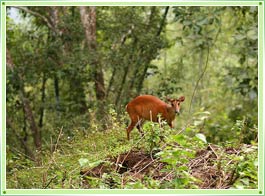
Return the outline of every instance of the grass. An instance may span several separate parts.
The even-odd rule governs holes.
[[[92,130],[72,130],[72,138],[65,134],[63,128],[60,134],[58,129],[58,136],[49,147],[43,150],[42,162],[41,166],[35,167],[34,163],[24,158],[21,153],[16,160],[12,159],[8,160],[7,184],[7,188],[46,188],[49,183],[49,188],[68,188],[58,181],[60,181],[67,177],[69,181],[68,183],[69,188],[80,188],[80,174],[81,167],[79,161],[81,159],[86,159],[90,164],[99,160],[103,160],[107,157],[114,157],[131,149],[135,142],[135,140],[127,141],[126,137],[125,126],[118,124],[117,125],[103,132]],[[134,130],[132,133],[132,138],[139,137],[138,131]],[[54,185],[58,183],[60,185]]]
[[[143,139],[135,128],[131,133],[131,141],[126,140],[126,129],[125,124],[116,121],[104,131],[97,131],[96,126],[85,130],[73,129],[70,137],[67,130],[63,128],[57,130],[57,136],[52,139],[49,146],[46,141],[46,148],[43,148],[42,157],[42,165],[37,167],[34,162],[30,161],[20,154],[8,157],[7,162],[7,188],[23,189],[32,188],[40,189],[47,188],[52,189],[109,188],[195,188],[201,187],[220,188],[224,187],[245,188],[252,188],[257,186],[257,164],[255,163],[257,156],[257,148],[253,145],[230,146],[220,145],[210,145],[203,134],[196,134],[199,128],[193,125],[188,127],[181,133],[177,130],[172,130],[167,126],[161,129],[157,123],[146,123],[143,127],[146,136]],[[130,167],[127,165],[124,173],[119,172],[115,168],[118,164],[121,169],[125,167],[123,162],[126,160]],[[203,182],[196,179],[195,175],[200,176],[206,173],[211,177],[204,178]],[[84,175],[81,171],[90,170],[90,175]],[[215,179],[223,180],[222,183],[214,183]],[[203,167],[196,165],[202,162],[205,163]],[[216,171],[224,175],[215,176]],[[100,172],[102,168],[109,172]],[[117,162],[120,156],[123,161]],[[205,169],[213,172],[204,171]]]

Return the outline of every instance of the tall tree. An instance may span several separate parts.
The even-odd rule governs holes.
[[[85,33],[86,40],[88,48],[89,60],[92,72],[93,79],[94,81],[95,89],[97,100],[101,101],[105,99],[105,95],[104,74],[102,68],[102,67],[97,50],[96,29],[96,7],[94,6],[89,7],[81,6],[80,9],[81,22],[82,22]]]
[[[26,117],[30,126],[30,128],[32,132],[33,140],[35,145],[36,151],[36,155],[34,156],[32,152],[29,148],[25,142],[23,142],[23,146],[24,145],[26,150],[30,153],[31,157],[31,158],[35,158],[37,164],[40,165],[41,163],[41,156],[40,156],[42,145],[41,137],[41,133],[39,128],[36,122],[30,103],[29,99],[26,96],[24,88],[24,84],[23,73],[14,73],[15,67],[16,66],[12,63],[15,61],[13,61],[8,49],[7,50],[7,67],[9,72],[12,72],[12,74],[16,74],[20,83],[19,86],[19,96],[23,106],[24,112],[25,110]],[[8,117],[7,120],[7,124],[17,135],[17,133],[11,122],[11,121]]]

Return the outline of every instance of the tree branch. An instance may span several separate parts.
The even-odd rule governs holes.
[[[46,23],[49,28],[57,34],[59,33],[55,27],[49,22],[48,18],[44,16],[37,12],[31,10],[26,7],[18,6],[12,6],[12,7],[26,12],[30,14],[40,18]]]
[[[208,43],[207,50],[207,55],[204,69],[200,76],[196,82],[193,92],[190,103],[189,110],[189,112],[190,114],[192,102],[196,91],[198,87],[199,83],[203,77],[205,73],[208,66],[209,52],[210,54],[210,47]]]
[[[195,88],[194,88],[192,96],[190,103],[189,110],[189,112],[190,114],[192,102],[196,91],[198,87],[198,85],[200,81],[203,77],[205,73],[208,66],[208,62],[210,50],[209,42],[208,44],[207,47],[207,54],[206,61],[204,69],[202,73],[196,82]],[[213,46],[215,43],[221,30],[221,26],[220,26],[217,32],[213,42],[211,46]]]
[[[138,85],[137,90],[138,95],[141,92],[143,85],[144,80],[148,69],[151,61],[152,59],[153,58],[149,56],[147,59],[147,62],[145,67],[144,68],[142,75],[140,76]],[[168,5],[165,9],[163,16],[161,20],[159,28],[157,32],[154,36],[154,39],[158,38],[160,35],[162,31],[165,26],[167,15],[169,10],[169,6]],[[150,25],[152,21],[151,20],[150,18]],[[154,13],[154,10],[153,11]]]
[[[166,19],[169,9],[169,7],[168,5],[165,9],[165,11],[162,19],[160,25],[159,29],[156,35],[157,36],[159,36],[163,29]]]

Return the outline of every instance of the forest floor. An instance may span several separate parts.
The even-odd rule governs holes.
[[[248,144],[232,145],[221,145],[206,143],[196,137],[191,137],[185,134],[167,135],[167,141],[157,140],[157,147],[153,147],[150,139],[156,139],[152,132],[146,132],[145,137],[141,137],[137,131],[132,132],[132,139],[128,142],[124,132],[119,132],[126,129],[118,124],[116,128],[110,129],[106,132],[100,132],[88,133],[77,130],[73,131],[74,136],[70,138],[67,134],[67,130],[63,131],[59,131],[55,144],[51,145],[50,150],[48,147],[42,157],[42,165],[37,167],[33,162],[23,159],[23,155],[8,158],[7,173],[7,188],[29,188],[54,189],[58,188],[83,189],[140,189],[144,188],[155,189],[218,189],[241,188],[256,188],[257,184],[257,146]]]
[[[131,177],[126,179],[137,179],[143,181],[145,176],[151,176],[154,180],[165,181],[169,181],[173,180],[175,176],[173,171],[169,171],[167,172],[163,171],[167,164],[159,161],[159,159],[155,158],[150,154],[140,150],[130,150],[129,152],[123,153],[115,157],[105,159],[113,164],[104,164],[104,162],[93,168],[81,170],[80,174],[83,176],[87,176],[101,178],[106,173],[113,171],[115,171],[120,174],[124,174],[124,179],[129,176]],[[197,179],[198,179],[197,184],[200,189],[226,189],[230,188],[239,176],[236,175],[236,167],[228,172],[225,172],[221,166],[221,160],[222,158],[232,154],[237,155],[243,153],[243,149],[236,149],[232,147],[228,147],[224,149],[216,145],[209,144],[207,148],[202,150],[197,150],[195,157],[190,159],[190,161],[186,164],[189,168],[190,174]],[[216,153],[221,151],[226,153],[220,156]],[[124,180],[123,184],[127,184],[126,180]],[[233,161],[231,160],[228,164],[232,164]],[[113,186],[115,189],[114,180],[113,182]],[[251,147],[250,145],[244,147]]]

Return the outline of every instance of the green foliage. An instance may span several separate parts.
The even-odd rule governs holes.
[[[195,47],[198,48],[203,49],[208,46],[212,44],[215,40],[214,39],[217,32],[219,31],[221,23],[220,16],[225,8],[223,7],[176,7],[174,8],[175,20],[180,22],[183,26],[183,30],[184,34],[183,35],[195,43]]]
[[[258,134],[258,129],[255,124],[254,126],[249,119],[245,118],[242,119],[244,120],[237,120],[235,124],[231,130],[232,131],[235,133],[237,138],[239,138],[238,142],[241,143],[248,144],[259,141],[258,140],[257,136]]]
[[[135,132],[136,137],[133,137],[133,142],[128,143],[125,138],[125,128],[117,126],[110,127],[106,132],[73,130],[73,134],[70,138],[63,129],[62,134],[52,139],[51,147],[54,151],[46,150],[43,155],[42,167],[34,167],[34,162],[30,161],[22,156],[15,156],[15,154],[8,152],[8,180],[7,178],[8,187],[21,188],[91,188],[114,189],[119,188],[133,189],[150,188],[154,189],[167,188],[177,189],[188,188],[199,188],[202,179],[199,179],[193,176],[189,165],[191,161],[197,157],[197,153],[209,145],[204,134],[197,131],[204,131],[197,119],[205,120],[205,116],[209,117],[209,112],[198,112],[195,116],[193,125],[187,126],[183,133],[175,134],[166,124],[163,128],[157,123],[146,123],[143,129],[145,133],[144,139],[138,137],[139,133]],[[228,175],[233,175],[231,181],[234,185],[230,188],[255,188],[257,180],[257,148],[255,143],[252,145],[244,145],[238,149],[238,153],[227,153],[229,149],[233,150],[237,146],[228,143],[213,152],[220,156],[214,165]],[[131,150],[137,148],[152,154],[153,159],[166,165],[159,171],[165,176],[161,179],[154,179],[152,174],[146,175],[141,180],[128,173],[119,173],[113,169],[118,156]],[[83,170],[94,172],[102,167],[110,169],[103,169],[102,176],[94,176],[80,175],[79,172]],[[111,109],[108,118],[114,125],[120,123],[117,119],[115,110]],[[241,129],[244,127],[241,122],[238,122],[233,129]],[[165,180],[166,176],[170,176],[172,180]],[[109,158],[114,158],[115,162],[111,162]],[[27,180],[30,176],[31,182]],[[119,165],[122,169],[125,166]]]
[[[205,7],[201,6],[159,7],[150,6],[142,7],[96,7],[96,50],[90,51],[86,41],[85,29],[82,24],[79,7],[26,7],[30,12],[20,10],[21,21],[17,22],[7,15],[7,40],[8,58],[13,64],[8,63],[6,80],[7,90],[6,102],[7,110],[7,188],[57,188],[150,189],[170,188],[174,189],[201,188],[202,180],[195,176],[190,164],[199,157],[200,152],[206,152],[204,160],[209,161],[207,165],[219,175],[212,184],[217,188],[257,189],[258,143],[258,32],[258,7],[227,7],[217,6]],[[175,128],[171,130],[166,122],[155,123],[147,122],[142,127],[144,134],[143,138],[135,129],[132,133],[132,140],[128,142],[125,137],[126,127],[129,123],[129,118],[125,111],[126,104],[138,94],[153,94],[163,99],[167,96],[174,98],[183,95],[187,98],[181,108],[181,113],[174,122]],[[121,163],[115,166],[118,157],[134,150],[151,160],[152,167],[132,175],[129,166]],[[32,126],[33,119],[41,134],[42,150],[39,154],[35,152],[34,133]],[[90,171],[101,166],[108,169],[97,175],[84,175],[79,172],[86,169]],[[96,86],[103,89],[106,94],[103,100],[97,100]],[[99,78],[95,78],[95,69],[102,67],[103,83],[99,84]],[[39,164],[33,159],[39,155],[40,159]],[[33,113],[30,121],[27,109]],[[29,101],[28,109],[25,106],[25,100]],[[116,167],[126,170],[123,174]],[[48,26],[43,17],[53,26]],[[91,63],[96,58],[97,64]],[[154,171],[160,166],[159,172]]]
[[[164,142],[165,135],[167,135],[170,131],[171,130],[167,128],[169,127],[163,128],[164,125],[165,127],[167,123],[164,121],[159,122],[161,123],[146,122],[143,127],[143,132],[145,133],[144,137],[144,141],[145,145],[143,146],[148,146],[150,152],[159,150],[160,145],[163,140]],[[160,118],[159,116],[158,118]]]
[[[166,182],[162,187],[172,188],[176,189],[189,188],[199,188],[195,183],[199,180],[195,178],[189,173],[189,168],[187,164],[191,158],[194,158],[197,149],[203,147],[203,141],[198,137],[194,137],[192,138],[186,135],[180,134],[178,135],[170,135],[166,140],[167,146],[161,151],[156,154],[162,162],[164,162],[168,164],[164,171],[165,172],[173,172],[175,177],[171,182]]]
[[[250,147],[244,146],[243,147],[244,156],[241,155],[238,159],[237,162],[237,166],[235,169],[236,180],[234,183],[232,188],[241,189],[247,189],[256,188],[257,186],[256,182],[258,181],[258,167],[257,150],[257,146]]]

